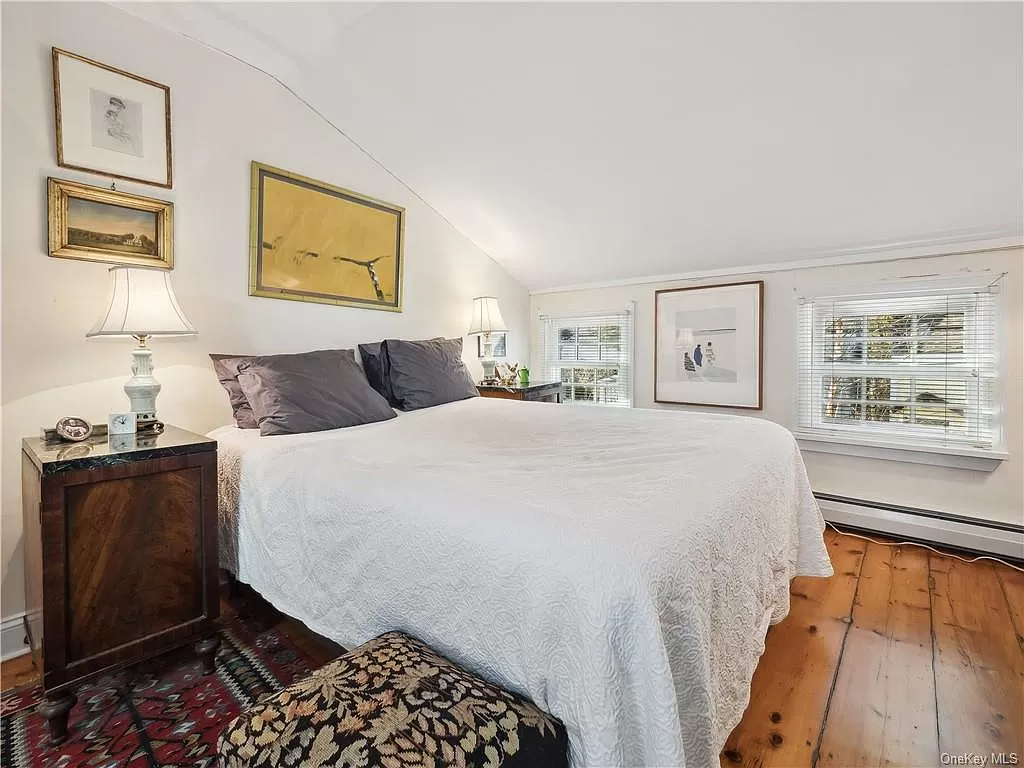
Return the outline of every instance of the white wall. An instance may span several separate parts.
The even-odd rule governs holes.
[[[1005,521],[1024,523],[1024,412],[1021,399],[1024,394],[1022,312],[1024,288],[1024,251],[1019,249],[968,255],[792,270],[762,274],[731,275],[724,279],[634,284],[596,289],[532,295],[530,316],[620,309],[636,301],[636,343],[635,402],[638,407],[701,410],[697,407],[654,404],[653,394],[654,292],[658,288],[764,279],[764,383],[763,411],[735,411],[738,415],[759,416],[793,428],[796,380],[796,300],[800,292],[821,286],[868,284],[889,278],[928,275],[957,275],[969,271],[989,270],[1007,273],[1002,285],[1004,374],[1001,394],[1004,407],[1005,439],[1010,458],[990,473],[804,451],[804,456],[814,491]],[[532,363],[535,371],[541,371],[540,345],[535,343]],[[535,340],[539,338],[540,326],[534,319]]]
[[[175,175],[173,191],[118,182],[119,189],[175,201],[175,290],[183,309],[199,331],[198,339],[154,342],[157,376],[164,387],[157,406],[161,419],[201,433],[230,420],[230,409],[205,355],[211,352],[268,353],[348,346],[385,337],[461,336],[468,327],[472,296],[496,294],[510,328],[509,360],[524,359],[528,347],[527,292],[509,275],[403,187],[274,82],[239,63],[103,4],[2,4],[2,196],[2,387],[3,401],[2,532],[2,613],[7,616],[23,609],[19,439],[71,413],[104,423],[108,413],[128,407],[121,387],[128,374],[130,342],[89,342],[83,336],[100,312],[109,285],[105,265],[51,258],[47,254],[46,176],[104,185],[103,177],[58,169],[55,159],[50,47],[58,46],[171,86]],[[254,159],[406,206],[404,312],[399,314],[252,297],[247,296],[250,161]],[[478,373],[473,338],[466,339],[467,359]]]

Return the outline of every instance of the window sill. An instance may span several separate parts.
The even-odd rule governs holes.
[[[1010,455],[1004,451],[969,448],[939,448],[920,446],[911,446],[893,441],[856,437],[839,437],[794,429],[793,433],[802,450],[937,466],[988,472],[994,471]]]

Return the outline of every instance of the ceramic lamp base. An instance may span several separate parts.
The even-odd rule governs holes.
[[[139,346],[132,353],[132,377],[124,384],[124,390],[130,401],[130,409],[136,413],[137,427],[141,431],[157,420],[156,416],[155,401],[161,389],[160,383],[153,377],[152,352],[145,344],[145,340],[141,338]]]

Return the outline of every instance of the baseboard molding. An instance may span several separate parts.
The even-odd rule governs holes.
[[[25,612],[23,611],[5,618],[0,623],[0,661],[6,661],[28,653],[30,649],[26,641],[24,625]]]
[[[865,531],[873,531],[904,540],[911,540],[945,546],[968,552],[991,555],[1019,561],[1024,560],[1024,526],[979,520],[972,520],[929,510],[922,510],[823,494],[815,494],[824,518],[829,522]]]

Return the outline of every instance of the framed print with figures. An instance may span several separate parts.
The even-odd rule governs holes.
[[[658,290],[655,295],[655,402],[716,406],[759,410],[762,406],[763,280],[737,283]]]
[[[170,87],[54,47],[52,53],[57,161],[59,166],[167,188],[172,186]]]

